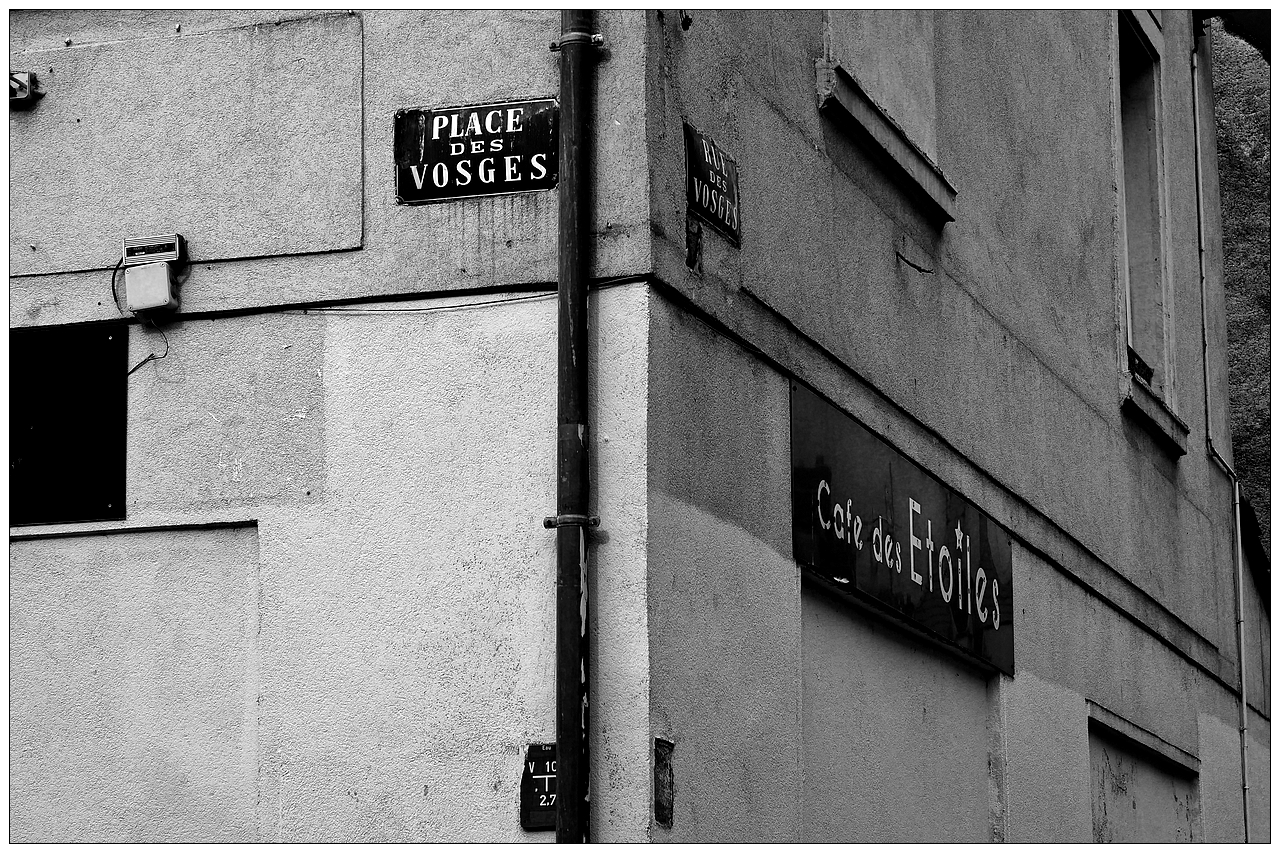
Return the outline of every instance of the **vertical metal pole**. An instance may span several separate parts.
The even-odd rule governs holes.
[[[588,512],[589,476],[587,453],[587,295],[584,250],[588,224],[586,200],[590,189],[586,140],[591,40],[591,12],[583,10],[563,10],[560,46],[559,234],[558,393],[558,443],[556,637],[557,842],[589,842],[590,789],[589,785],[588,700],[589,667],[586,517]]]

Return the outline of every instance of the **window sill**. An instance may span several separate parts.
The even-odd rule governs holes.
[[[1129,373],[1127,390],[1122,400],[1122,409],[1137,420],[1156,440],[1159,445],[1174,459],[1186,454],[1189,428],[1142,379]]]
[[[955,220],[955,200],[957,193],[941,171],[921,149],[913,143],[902,129],[864,90],[854,77],[838,64],[819,59],[817,63],[818,105],[820,112],[843,119],[853,128],[855,138],[875,155],[886,161],[890,172],[899,184],[903,185],[928,214],[943,223]]]

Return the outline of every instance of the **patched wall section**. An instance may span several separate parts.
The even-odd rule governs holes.
[[[178,232],[188,237],[191,257],[210,260],[325,251],[358,247],[361,238],[362,18],[344,12],[240,27],[69,44],[10,54],[11,68],[34,70],[45,95],[34,110],[10,116],[11,171],[10,275],[111,268],[123,238]]]
[[[944,652],[906,636],[901,630],[868,617],[818,591],[808,589],[802,597],[804,686],[804,842],[986,842],[994,840],[989,822],[989,774],[996,763],[989,759],[987,679]]]
[[[176,529],[11,541],[10,546],[10,786],[9,839],[15,842],[244,842],[256,839],[258,736],[258,530],[253,525],[207,529]]]
[[[519,823],[519,781],[526,745],[555,741],[555,537],[541,523],[555,508],[555,298],[550,296],[400,302],[324,310],[323,407],[327,478],[323,502],[263,507],[263,601],[262,794],[257,814],[264,841],[548,841],[554,834],[522,832]],[[649,785],[643,568],[644,495],[634,473],[643,456],[642,299],[624,287],[593,298],[598,336],[593,396],[600,425],[596,468],[608,539],[594,550],[594,694],[593,833],[598,839],[631,838],[643,831]]]
[[[1168,766],[1151,760],[1149,756],[1095,727],[1089,737],[1093,841],[1097,843],[1132,842],[1192,842],[1204,840],[1200,822],[1200,807],[1198,786],[1196,776],[1185,772],[1175,772]]]
[[[648,607],[650,634],[652,736],[672,742],[671,763],[674,787],[671,828],[655,824],[650,833],[654,841],[705,842],[796,841],[800,836],[800,621],[798,572],[790,553],[790,469],[788,384],[786,380],[698,321],[655,296],[650,314]]]
[[[242,512],[261,503],[316,503],[324,497],[326,477],[324,389],[325,317],[298,312],[178,321],[166,327],[167,342],[150,326],[130,326],[130,366],[152,353],[168,353],[164,358],[145,364],[129,378],[126,504],[129,518],[166,518],[178,514]]]

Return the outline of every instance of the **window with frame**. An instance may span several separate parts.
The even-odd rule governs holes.
[[[1118,62],[1120,126],[1119,189],[1121,194],[1122,256],[1120,270],[1125,298],[1129,372],[1169,404],[1173,396],[1171,301],[1165,269],[1164,206],[1160,63],[1161,36],[1158,22],[1147,12],[1118,12]]]

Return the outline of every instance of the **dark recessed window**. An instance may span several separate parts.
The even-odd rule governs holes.
[[[1167,330],[1170,313],[1168,289],[1164,274],[1161,175],[1160,57],[1157,49],[1145,36],[1139,20],[1148,20],[1146,11],[1118,13],[1122,191],[1125,262],[1121,270],[1126,286],[1130,372],[1141,377],[1159,396],[1170,399],[1171,383],[1170,356]]]
[[[115,322],[88,325],[10,329],[10,525],[117,519],[125,518],[127,325]]]

